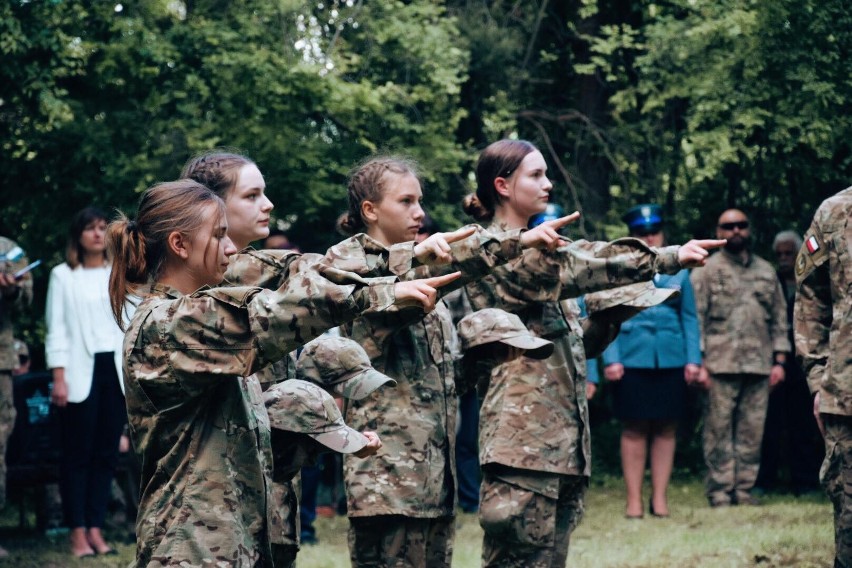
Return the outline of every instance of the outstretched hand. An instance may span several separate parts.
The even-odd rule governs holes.
[[[443,233],[434,233],[423,241],[414,247],[414,255],[417,260],[423,264],[446,264],[452,262],[452,256],[450,244],[468,238],[476,232],[476,227],[466,227],[451,232]]]
[[[450,274],[428,278],[396,283],[394,287],[396,301],[395,305],[401,307],[418,306],[422,308],[425,313],[431,312],[435,307],[437,299],[437,289],[455,280],[461,276],[461,272],[456,271]]]
[[[580,213],[576,211],[574,213],[560,218],[544,222],[522,234],[520,240],[521,244],[525,247],[552,250],[564,245],[566,243],[559,234],[558,230],[565,226],[574,222],[579,219]]]
[[[709,255],[709,251],[724,246],[727,241],[723,239],[706,239],[704,240],[691,240],[679,247],[678,254],[678,260],[683,268],[694,268],[704,265]]]

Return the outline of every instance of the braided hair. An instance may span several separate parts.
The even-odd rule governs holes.
[[[393,175],[401,176],[411,175],[419,179],[417,167],[414,161],[406,158],[395,156],[377,156],[366,160],[351,172],[348,187],[348,198],[349,204],[348,211],[339,217],[337,223],[337,230],[345,235],[353,235],[366,230],[366,224],[361,213],[361,206],[364,201],[380,202],[387,188],[388,176]]]
[[[215,149],[196,155],[185,164],[181,174],[181,178],[193,180],[207,187],[222,199],[227,199],[228,195],[236,186],[240,171],[245,165],[255,165],[255,163],[247,157],[237,153],[219,149]]]

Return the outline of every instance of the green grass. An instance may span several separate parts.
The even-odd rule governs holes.
[[[677,480],[671,486],[669,499],[672,516],[668,519],[658,519],[647,516],[641,520],[628,520],[623,518],[624,494],[620,478],[596,478],[588,493],[586,517],[572,537],[568,566],[579,568],[618,567],[705,567],[712,568],[743,567],[830,567],[833,563],[833,535],[831,506],[822,494],[797,498],[787,495],[766,496],[762,506],[712,509],[707,506],[700,481],[696,479]],[[65,554],[66,539],[50,540],[30,530],[18,530],[17,508],[11,505],[3,511],[0,541],[13,555],[0,565],[27,567],[126,566],[133,559],[133,545],[118,545],[121,555],[74,561]],[[348,524],[345,518],[317,519],[317,530],[321,544],[303,547],[299,555],[298,568],[335,568],[349,566],[346,538]],[[482,534],[475,515],[461,514],[458,518],[453,567],[470,568],[479,566]]]

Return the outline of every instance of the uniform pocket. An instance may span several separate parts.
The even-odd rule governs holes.
[[[557,504],[556,500],[489,476],[483,483],[480,510],[480,525],[489,537],[497,541],[528,547],[553,547],[554,540]]]

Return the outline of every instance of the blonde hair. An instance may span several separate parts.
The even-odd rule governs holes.
[[[109,285],[110,306],[119,326],[124,330],[122,314],[127,296],[133,293],[136,287],[158,278],[167,254],[167,239],[172,232],[177,231],[187,235],[195,234],[206,223],[210,222],[207,206],[213,204],[217,206],[218,215],[214,222],[218,223],[225,213],[223,200],[208,188],[193,180],[184,179],[176,181],[160,183],[146,190],[141,197],[135,221],[122,214],[107,227],[107,246],[113,265]]]
[[[220,149],[216,149],[196,155],[185,164],[181,173],[181,179],[191,179],[205,186],[225,201],[230,192],[235,188],[239,178],[239,172],[245,165],[257,165],[246,156],[237,153]]]
[[[348,183],[348,197],[349,205],[348,210],[337,219],[337,230],[345,235],[353,235],[366,230],[366,224],[361,212],[361,204],[365,201],[380,202],[387,188],[387,175],[411,175],[419,179],[417,167],[414,161],[406,158],[394,156],[380,156],[369,158],[353,170]]]

